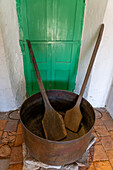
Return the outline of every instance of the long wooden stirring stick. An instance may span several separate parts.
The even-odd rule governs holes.
[[[65,125],[66,127],[72,131],[77,132],[80,124],[81,123],[82,115],[80,109],[80,105],[84,91],[89,77],[90,73],[92,69],[93,64],[98,50],[102,36],[104,28],[104,24],[102,24],[100,30],[97,41],[96,42],[94,50],[91,58],[90,63],[88,67],[87,71],[82,87],[76,103],[74,107],[66,112],[64,119]]]
[[[41,93],[44,103],[45,107],[44,119],[43,117],[42,123],[46,138],[50,140],[60,140],[64,138],[64,137],[68,135],[67,134],[64,123],[62,116],[56,111],[54,109],[51,105],[50,103],[47,95],[42,82],[38,68],[33,52],[30,41],[28,39],[27,42],[30,53],[31,57],[35,71],[37,79]],[[37,111],[38,113],[38,110]]]

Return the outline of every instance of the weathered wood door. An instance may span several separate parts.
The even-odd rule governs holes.
[[[30,57],[29,52],[26,41],[28,39],[30,40],[40,72],[44,85],[46,89],[62,89],[72,91],[75,87],[75,80],[77,72],[78,62],[80,50],[82,30],[83,23],[84,13],[85,0],[17,0],[17,11],[19,24],[20,38],[20,42],[23,55],[24,66],[24,70],[26,82],[27,94],[29,96],[39,91],[39,89],[34,70]]]

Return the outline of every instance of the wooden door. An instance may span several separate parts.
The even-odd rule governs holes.
[[[30,57],[26,41],[28,39],[30,40],[40,72],[44,85],[46,89],[62,89],[66,90],[73,91],[75,87],[75,80],[77,72],[81,41],[82,29],[83,24],[85,0],[17,0],[17,11],[19,24],[20,38],[20,42],[23,55],[24,66],[24,70],[26,82],[27,94],[29,96],[39,91],[39,89],[34,70]]]

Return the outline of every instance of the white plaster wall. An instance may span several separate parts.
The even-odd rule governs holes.
[[[112,82],[111,87],[109,91],[107,100],[106,105],[106,107],[113,119],[113,79]]]
[[[12,109],[15,109],[15,103],[13,95],[11,88],[10,80],[9,79],[9,75],[6,63],[5,53],[4,48],[2,36],[1,29],[0,30],[0,111],[6,111],[10,110],[10,109],[12,105]]]
[[[112,76],[108,76],[108,87],[111,86],[109,90],[109,93],[107,95],[106,107],[107,109],[110,113],[113,119],[113,46],[112,48],[113,44],[113,22],[111,14],[113,10],[113,0],[109,0],[109,2],[107,8],[108,9],[105,18],[107,21],[107,25],[109,25],[109,28],[108,26],[107,31],[109,31],[111,36],[107,37],[106,38],[106,47],[108,47],[108,54],[109,55],[105,54],[109,57],[106,59],[110,58],[110,62],[112,62],[108,64],[110,65],[107,65],[107,69],[108,68],[110,73],[108,74]],[[107,17],[107,16],[109,16],[108,20]],[[107,90],[108,92],[108,89]]]
[[[75,92],[79,93],[85,74],[86,71],[89,63],[94,46],[94,45],[96,41],[100,26],[101,22],[105,24],[105,27],[103,36],[100,47],[98,51],[94,65],[92,70],[84,96],[94,107],[103,107],[105,106],[108,93],[111,83],[113,72],[113,47],[112,49],[113,41],[113,34],[112,30],[113,26],[113,18],[112,20],[113,12],[113,0],[94,0],[87,0],[86,7],[85,16],[84,29],[82,41],[82,45],[80,58],[79,63],[79,68],[78,72],[76,88]]]
[[[0,108],[0,111],[5,111],[9,109],[10,110],[17,108],[20,106],[25,98],[26,91],[25,84],[24,74],[23,67],[23,61],[21,52],[19,44],[19,37],[18,24],[16,10],[16,1],[14,0],[0,0],[0,25],[2,33],[3,42],[4,46],[4,55],[0,56],[3,58],[5,58],[5,60],[8,72],[7,79],[9,79],[10,80],[9,85],[10,83],[10,87],[9,87],[6,82],[5,86],[7,86],[11,94],[12,91],[12,96],[8,95],[7,96],[8,100],[5,105],[4,107]],[[0,66],[3,65],[2,61],[0,61]],[[1,76],[0,78],[0,84],[2,81]],[[0,100],[2,100],[1,96],[0,95]],[[12,99],[15,102],[11,102]],[[4,92],[2,94],[4,97]]]
[[[93,69],[90,86],[88,93],[88,99],[93,105],[98,107],[103,106],[105,106],[109,90],[111,85],[113,72],[113,17],[112,19],[113,13],[113,0],[109,0],[107,6],[103,21],[104,24],[105,22],[105,27],[103,39],[101,44],[100,48],[95,65],[94,69]],[[93,83],[96,82],[95,84]]]

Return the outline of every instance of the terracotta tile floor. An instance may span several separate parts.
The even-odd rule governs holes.
[[[95,144],[90,148],[89,152],[88,161],[88,165],[84,167],[79,167],[79,170],[112,170],[113,168],[113,121],[108,112],[103,108],[99,109],[95,109],[96,117],[96,121],[93,130],[93,134],[97,139]],[[10,120],[8,117],[8,113],[0,113],[0,170],[22,170],[23,159],[22,154],[22,144],[24,140],[23,139],[21,126],[19,121],[17,120]],[[15,112],[16,116],[17,115],[19,113]]]

